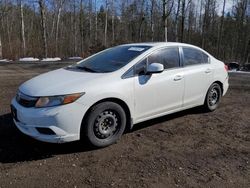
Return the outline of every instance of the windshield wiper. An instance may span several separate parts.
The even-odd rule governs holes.
[[[82,66],[76,66],[76,68],[89,72],[91,72],[96,73],[97,71],[92,69],[88,67]]]

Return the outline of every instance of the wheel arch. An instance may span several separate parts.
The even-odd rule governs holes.
[[[125,131],[129,131],[132,127],[133,126],[131,112],[128,105],[127,104],[127,103],[122,100],[118,98],[110,97],[112,98],[105,98],[100,100],[96,102],[91,106],[89,107],[87,111],[84,115],[82,121],[80,131],[81,137],[84,129],[83,128],[87,118],[90,113],[91,109],[96,105],[104,102],[113,102],[118,104],[124,109],[126,116],[126,127]]]
[[[223,89],[223,83],[222,82],[217,80],[218,81],[213,82],[211,85],[215,83],[216,83],[220,86],[222,94],[223,94],[224,90]]]
[[[220,86],[222,94],[223,94],[223,83],[221,81],[217,80],[218,81],[215,81],[212,83],[211,84],[207,90],[204,100],[203,101],[203,105],[205,103],[207,96],[209,90],[211,86],[215,83],[216,83]]]

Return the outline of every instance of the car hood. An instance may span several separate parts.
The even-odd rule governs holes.
[[[96,81],[103,78],[106,75],[110,73],[94,73],[86,72],[81,70],[73,69],[69,69],[63,68],[57,70],[46,73],[33,78],[30,80],[22,84],[19,89],[21,92],[27,95],[36,97],[43,96],[51,96],[69,94],[82,92],[86,92],[85,91],[86,86],[90,84],[94,81]]]

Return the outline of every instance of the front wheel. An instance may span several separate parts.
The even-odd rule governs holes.
[[[114,143],[120,138],[124,131],[126,126],[126,116],[125,112],[121,106],[116,103],[112,102],[104,102],[98,104],[91,108],[91,110],[87,118],[85,127],[85,133],[89,142],[93,145],[97,147],[104,147],[110,145]]]
[[[206,98],[204,104],[204,106],[205,110],[210,111],[214,111],[218,107],[222,94],[222,90],[219,84],[215,83],[213,83],[210,87],[207,93]]]

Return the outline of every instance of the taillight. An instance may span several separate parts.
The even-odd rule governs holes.
[[[227,65],[225,63],[224,67],[227,72],[229,70]]]

